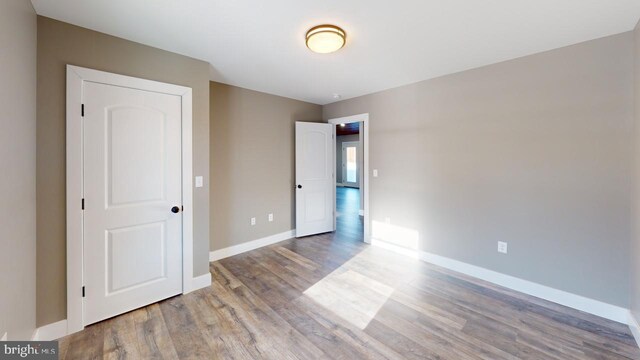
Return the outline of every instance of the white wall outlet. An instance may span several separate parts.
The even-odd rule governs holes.
[[[377,169],[373,169],[373,177],[376,178],[378,177],[378,171]]]
[[[196,176],[195,179],[195,186],[196,188],[200,188],[203,187],[203,176]]]
[[[274,218],[272,213],[268,214],[268,220],[269,222],[273,222],[273,220]]]
[[[252,226],[256,225],[256,218],[254,217],[253,216],[250,220],[250,222]]]
[[[498,252],[506,254],[507,252],[507,244],[508,243],[499,241],[498,244]]]

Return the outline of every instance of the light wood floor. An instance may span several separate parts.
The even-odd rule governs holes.
[[[125,358],[136,359],[481,359],[640,359],[640,352],[626,326],[489,284],[418,261],[364,245],[359,240],[358,222],[344,219],[338,222],[339,234],[327,234],[284,242],[212,263],[210,267],[213,278],[212,286],[184,296],[178,296],[88,327],[82,332],[63,338],[60,343],[61,359]]]
[[[352,238],[326,234],[297,240],[292,240],[212,263],[213,283],[211,287],[161,302],[88,327],[83,331],[60,340],[61,358],[75,359],[109,358],[232,359],[552,359],[640,359],[640,352],[625,326],[475,280],[427,264],[363,245]]]

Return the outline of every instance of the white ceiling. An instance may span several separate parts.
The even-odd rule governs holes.
[[[211,64],[211,80],[320,104],[335,102],[333,94],[340,94],[345,99],[431,78],[631,30],[640,17],[640,0],[292,0],[31,0],[38,14],[134,41],[207,61]],[[345,28],[347,35],[347,46],[336,53],[321,55],[310,52],[304,45],[304,33],[314,25],[329,23]]]

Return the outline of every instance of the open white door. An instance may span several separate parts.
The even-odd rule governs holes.
[[[335,189],[334,168],[335,164],[334,125],[323,123],[296,122],[295,141],[296,153],[295,157],[296,169],[296,238],[326,232],[334,231],[334,203]]]
[[[182,239],[181,100],[179,96],[86,81],[83,86],[84,110],[83,130],[84,176],[84,278],[86,289],[84,324],[90,324],[181,293],[182,289]]]

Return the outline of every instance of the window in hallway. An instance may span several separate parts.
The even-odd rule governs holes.
[[[357,148],[354,146],[346,147],[346,174],[348,183],[357,183]]]

